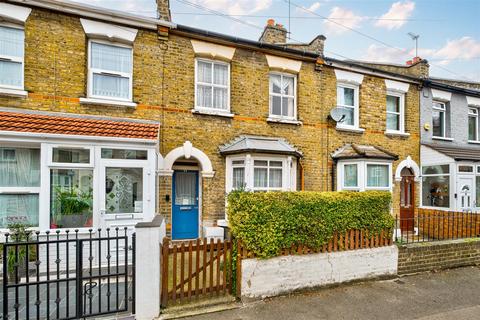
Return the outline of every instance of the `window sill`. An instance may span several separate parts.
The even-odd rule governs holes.
[[[130,107],[135,108],[137,105],[137,103],[124,101],[110,100],[106,99],[90,98],[80,98],[80,103],[83,104],[93,104],[98,105],[115,106]]]
[[[337,126],[336,129],[337,131],[341,131],[355,133],[362,133],[366,130],[363,128],[354,128]]]
[[[454,141],[454,139],[452,138],[444,137],[440,137],[432,136],[432,139],[435,140],[450,141]]]
[[[291,119],[284,119],[280,118],[268,117],[266,121],[268,122],[275,123],[291,124],[294,125],[300,125],[304,124],[300,121]]]
[[[468,140],[468,143],[473,144],[480,144],[480,141],[472,140]]]
[[[28,92],[24,90],[19,89],[1,88],[0,89],[0,95],[2,96],[17,97],[24,98],[28,96]]]
[[[397,131],[387,131],[389,130],[385,131],[385,135],[390,136],[407,137],[411,136],[410,135],[410,133],[403,132]]]
[[[227,112],[223,111],[208,110],[204,109],[193,109],[190,111],[194,114],[206,115],[224,117],[229,118],[233,118],[235,114]]]

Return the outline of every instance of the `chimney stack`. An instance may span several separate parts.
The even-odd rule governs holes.
[[[157,6],[157,15],[160,20],[171,22],[171,15],[169,3],[169,0],[156,0]]]
[[[267,21],[267,25],[266,25],[262,34],[259,39],[260,42],[263,42],[273,44],[284,44],[286,43],[287,35],[287,29],[281,24],[276,24],[274,19],[268,19]],[[162,0],[157,0],[160,1]]]

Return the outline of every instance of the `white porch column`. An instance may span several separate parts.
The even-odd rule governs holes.
[[[166,234],[166,230],[164,218],[160,215],[156,215],[151,222],[145,222],[137,223],[135,227],[136,231],[136,247],[135,251],[136,261],[135,272],[136,276],[135,299],[136,313],[135,318],[138,320],[151,320],[157,318],[160,313],[161,269],[161,255],[160,253],[161,243]]]

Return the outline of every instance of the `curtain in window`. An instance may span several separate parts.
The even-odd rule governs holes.
[[[228,93],[226,88],[214,88],[213,95],[214,102],[213,100],[213,107],[217,109],[222,109],[226,110],[227,108],[227,99]]]
[[[268,170],[267,168],[254,168],[254,187],[257,188],[267,188]]]
[[[241,167],[235,167],[237,168],[233,168],[232,187],[234,189],[241,189],[245,187],[245,168]]]
[[[197,68],[197,79],[199,82],[208,83],[212,83],[212,64],[206,62],[198,61]]]
[[[389,183],[388,166],[384,165],[367,165],[367,187],[388,187]]]
[[[283,76],[282,91],[283,94],[293,96],[294,94],[294,79],[293,77]]]
[[[39,194],[0,194],[0,228],[7,228],[9,224],[18,223],[27,224],[33,226],[38,226],[39,204]]]
[[[228,67],[225,65],[215,64],[214,67],[214,84],[220,85],[227,86],[228,82]]]
[[[282,186],[282,169],[280,168],[270,168],[269,173],[269,187],[272,188],[281,188]]]
[[[93,95],[108,97],[128,99],[130,92],[130,82],[129,78],[120,77],[116,76],[112,76],[97,74],[93,74]]]
[[[175,175],[175,205],[194,205],[196,202],[196,176],[194,173],[184,172],[177,172]]]
[[[351,88],[337,87],[337,104],[342,105],[354,106],[354,89]]]
[[[12,57],[23,58],[24,54],[24,30],[20,29],[6,27],[0,26],[0,56],[8,56]]]
[[[211,108],[212,106],[212,87],[209,86],[197,85],[197,106],[207,108]]]
[[[9,61],[0,61],[0,85],[5,85],[9,86],[22,87],[22,76],[23,72],[22,67],[22,63]]]
[[[281,76],[279,75],[271,74],[270,77],[270,92],[272,93],[276,93],[280,94],[282,92],[281,87],[282,89],[281,82]]]
[[[392,130],[400,130],[399,123],[399,115],[397,114],[387,113],[387,129]]]
[[[349,165],[344,165],[344,186],[347,187],[357,187],[358,185],[358,176],[357,165],[355,164],[347,164]]]
[[[92,42],[91,45],[91,67],[97,69],[107,70],[116,72],[131,73],[132,71],[132,49],[123,47],[109,45]]]
[[[282,116],[293,117],[294,117],[294,98],[288,97],[283,97],[282,100]]]

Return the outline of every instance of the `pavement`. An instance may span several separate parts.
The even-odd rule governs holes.
[[[424,273],[391,280],[375,281],[344,285],[297,294],[289,295],[246,304],[240,308],[186,318],[190,320],[273,320],[342,319],[356,319],[360,320],[389,319],[446,320],[480,319],[480,266],[447,270],[434,273]]]

